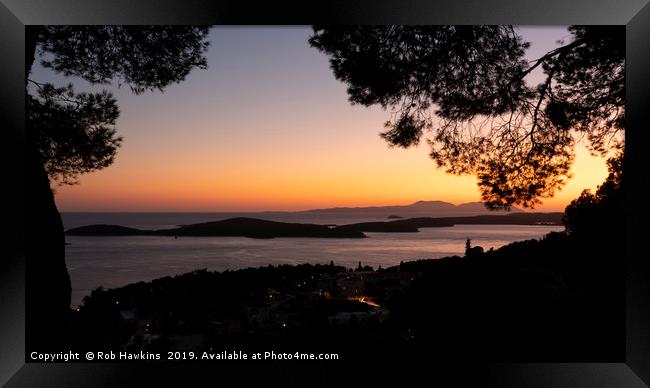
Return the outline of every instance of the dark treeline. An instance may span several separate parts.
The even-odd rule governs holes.
[[[551,233],[541,240],[531,240],[514,243],[499,249],[472,256],[420,261],[403,263],[402,268],[419,274],[412,286],[392,298],[388,306],[391,311],[391,326],[413,332],[414,344],[421,348],[434,347],[446,358],[494,358],[507,361],[578,360],[606,361],[610,357],[622,358],[624,354],[624,294],[623,263],[620,259],[622,240],[593,241],[583,240],[561,233]]]

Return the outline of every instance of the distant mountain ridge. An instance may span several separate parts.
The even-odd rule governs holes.
[[[442,201],[418,201],[408,205],[396,205],[380,206],[358,207],[340,207],[307,210],[296,213],[338,214],[360,213],[379,216],[385,214],[386,217],[393,215],[402,217],[425,216],[442,217],[465,216],[507,214],[520,213],[524,210],[514,207],[509,211],[500,211],[488,210],[482,202],[470,202],[457,205]]]

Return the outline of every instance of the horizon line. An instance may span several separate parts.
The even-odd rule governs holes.
[[[394,204],[394,203],[379,205],[361,205],[357,206],[351,205],[347,206],[315,207],[292,210],[246,210],[240,209],[234,210],[230,209],[226,210],[213,210],[209,209],[201,210],[59,210],[60,213],[292,213],[313,211],[322,210],[351,209],[374,208],[378,208],[396,206],[411,206],[423,202],[436,202],[449,204],[457,207],[462,205],[471,204],[482,204],[482,201],[473,201],[456,203],[439,200],[420,200],[402,204]],[[522,212],[564,212],[564,206],[560,209],[544,209],[540,210],[537,208],[532,209],[514,206],[512,208]],[[502,210],[492,210],[497,213],[505,212]]]

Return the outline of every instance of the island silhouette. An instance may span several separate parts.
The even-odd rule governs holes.
[[[303,223],[290,223],[243,217],[232,218],[224,220],[186,225],[171,229],[151,230],[146,230],[117,225],[98,224],[78,227],[67,230],[66,235],[85,236],[175,236],[216,237],[221,236],[259,238],[292,237],[347,238],[361,238],[368,237],[362,232],[411,233],[419,232],[419,228],[434,227],[451,227],[458,224],[499,224],[522,225],[562,225],[562,213],[514,213],[506,215],[485,215],[466,217],[442,217],[438,218],[426,217],[403,219],[392,221],[366,222],[342,225],[326,225]]]

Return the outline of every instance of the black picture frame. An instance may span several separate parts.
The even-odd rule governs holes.
[[[116,0],[103,2],[94,0],[0,0],[0,108],[3,132],[10,135],[8,141],[3,141],[8,199],[4,222],[11,226],[6,233],[9,242],[0,262],[0,383],[9,387],[30,386],[123,386],[133,384],[149,386],[155,380],[170,383],[179,383],[198,376],[209,379],[212,375],[236,377],[244,380],[254,376],[270,385],[274,378],[285,378],[300,368],[311,379],[305,386],[343,384],[334,370],[338,365],[331,364],[297,365],[288,363],[259,366],[227,364],[218,365],[158,364],[26,364],[24,355],[25,281],[24,245],[25,241],[23,156],[24,132],[24,26],[32,24],[244,24],[248,25],[339,24],[507,24],[530,25],[607,24],[625,25],[627,35],[626,88],[627,98],[626,169],[628,209],[635,209],[627,212],[626,289],[626,362],[608,364],[588,363],[523,363],[493,364],[480,369],[487,386],[506,387],[642,387],[650,385],[650,264],[644,253],[645,229],[644,223],[648,218],[649,184],[644,166],[648,165],[644,128],[650,121],[650,47],[650,7],[647,0],[608,1],[602,0],[559,1],[520,0],[392,1],[383,0],[302,2],[268,2],[257,4],[242,1],[162,0]],[[432,365],[427,365],[431,386],[437,380]],[[389,375],[384,368],[372,374]]]

